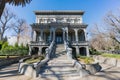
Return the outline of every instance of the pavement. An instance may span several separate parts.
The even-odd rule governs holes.
[[[9,65],[1,69],[0,70],[0,80],[33,80],[31,78],[23,75],[18,74],[18,63],[14,63],[16,64]]]
[[[93,75],[85,76],[87,77],[80,78],[79,74],[73,66],[72,64],[67,58],[64,51],[60,51],[62,52],[56,53],[55,59],[54,57],[53,59],[49,61],[47,65],[41,68],[41,70],[40,74],[38,78],[34,79],[30,77],[18,74],[18,63],[10,65],[7,66],[1,69],[0,70],[0,80],[120,80],[120,67],[117,67],[104,64],[99,64],[102,66],[102,70],[99,72]]]
[[[103,69],[103,70],[99,72],[94,75],[92,75],[82,78],[82,80],[120,80],[120,67],[118,68],[119,67],[110,66],[103,64],[100,65],[105,68],[107,69]]]
[[[69,63],[66,65],[62,64],[65,66],[59,67],[61,66],[57,67],[56,63],[57,65],[57,61],[55,61],[53,65],[50,64],[49,65],[49,66],[44,67],[49,69],[46,69],[44,73],[43,72],[40,79],[40,77],[35,79],[33,79],[30,77],[18,74],[17,72],[18,68],[18,63],[10,65],[6,67],[1,69],[0,72],[0,80],[120,80],[120,67],[116,67],[103,64],[101,64],[103,68],[101,72],[99,72],[94,75],[87,76],[83,78],[79,78],[78,73],[77,75],[75,71],[74,73],[74,69]],[[55,67],[54,68],[50,68],[53,67],[54,64]],[[70,68],[67,69],[68,65]],[[59,62],[63,62],[62,61],[63,60],[59,61]],[[51,62],[53,61],[49,62],[50,63],[53,63]],[[59,65],[63,63],[61,63],[59,64],[58,62]],[[64,62],[65,64],[66,62],[66,61]]]
[[[40,78],[38,79],[43,80],[79,80],[80,78],[79,74],[75,68],[74,68],[72,63],[68,58],[67,60],[67,56],[64,54],[67,54],[63,51],[62,53],[57,53],[55,58],[54,58],[48,62],[48,65],[44,66],[41,71],[40,74]]]

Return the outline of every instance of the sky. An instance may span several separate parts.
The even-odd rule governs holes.
[[[104,16],[109,12],[107,11],[114,11],[112,12],[120,10],[120,0],[31,0],[33,1],[29,4],[28,4],[24,7],[18,6],[16,7],[11,5],[7,5],[7,8],[8,6],[11,10],[13,12],[20,18],[22,18],[26,20],[28,24],[36,23],[35,22],[35,16],[33,11],[38,10],[80,10],[85,11],[85,13],[83,17],[83,23],[89,24],[88,25],[87,31],[89,31],[89,29],[91,29],[95,23],[101,24],[99,23],[103,20]]]

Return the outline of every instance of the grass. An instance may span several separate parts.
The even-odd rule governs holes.
[[[8,56],[0,56],[0,59],[4,59],[8,58]],[[9,58],[14,58],[19,56],[9,56]]]
[[[92,57],[83,56],[80,56],[79,55],[78,60],[86,64],[89,64],[95,61],[94,60]]]
[[[37,62],[38,62],[44,59],[44,57],[42,56],[40,56],[36,58],[31,58],[25,61],[26,63],[31,64]]]
[[[113,54],[105,53],[100,55],[103,55],[101,56],[107,57],[120,59],[120,54]]]

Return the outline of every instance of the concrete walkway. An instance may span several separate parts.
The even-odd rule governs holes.
[[[81,80],[120,80],[120,67],[118,68],[113,66],[109,66],[104,64],[100,64],[105,68],[100,72],[96,73],[95,75],[91,75],[80,79],[77,79],[80,77],[76,77],[73,75],[68,73],[74,72],[74,70],[72,67],[73,71],[71,70],[67,72],[64,72],[65,74],[63,75],[58,75],[63,73],[63,72],[59,72],[62,71],[63,71],[65,67],[60,68],[58,72],[57,70],[57,72],[49,71],[50,67],[48,70],[45,70],[45,74],[44,72],[41,77],[43,77],[42,79],[38,78],[37,79],[33,79],[29,77],[22,75],[17,74],[17,72],[18,64],[15,64],[8,66],[0,70],[0,80],[68,80],[66,79],[71,80],[78,80],[76,79]],[[55,70],[55,68],[51,68],[51,70]],[[50,73],[54,75],[46,75],[48,74],[50,74]],[[49,77],[47,78],[45,78],[45,76]],[[67,75],[70,75],[68,76],[66,76],[67,73]],[[57,75],[54,74],[59,74]],[[74,74],[77,75],[79,74]]]
[[[49,64],[43,67],[41,72],[40,73],[40,80],[79,80],[80,78],[79,74],[73,66],[71,61],[67,59],[66,52],[62,51],[64,52],[58,53],[57,53],[55,58],[54,58],[47,63]]]
[[[33,80],[31,78],[23,75],[18,74],[18,63],[14,64],[8,66],[1,69],[0,70],[0,80]]]
[[[101,72],[96,73],[95,75],[91,75],[83,78],[80,78],[79,73],[78,74],[76,70],[73,66],[71,62],[71,61],[68,60],[66,55],[64,54],[66,54],[64,50],[63,52],[64,46],[63,48],[61,47],[61,48],[57,48],[56,52],[56,56],[51,60],[49,61],[47,65],[41,68],[40,77],[39,77],[35,79],[33,79],[29,77],[22,75],[21,75],[17,73],[18,67],[18,62],[17,64],[13,64],[1,69],[0,70],[0,80],[120,80],[120,68],[103,64],[99,64],[102,65],[102,69],[103,68]],[[60,47],[60,46],[62,45],[58,46]]]
[[[120,80],[120,67],[116,67],[103,64],[100,64],[102,67],[103,68],[101,72],[99,72],[94,75],[92,75],[82,78],[82,80]]]

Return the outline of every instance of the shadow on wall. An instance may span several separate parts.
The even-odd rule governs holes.
[[[37,47],[33,47],[32,50],[32,55],[34,55],[38,54],[39,48]]]
[[[43,56],[46,52],[45,50],[47,50],[45,49],[49,47],[44,47],[43,46],[42,51]]]
[[[75,47],[71,47],[72,49],[72,55],[73,59],[77,59],[76,50],[76,48]]]
[[[86,48],[85,47],[81,47],[80,49],[79,47],[79,51],[80,55],[84,56],[88,55],[86,53]]]

